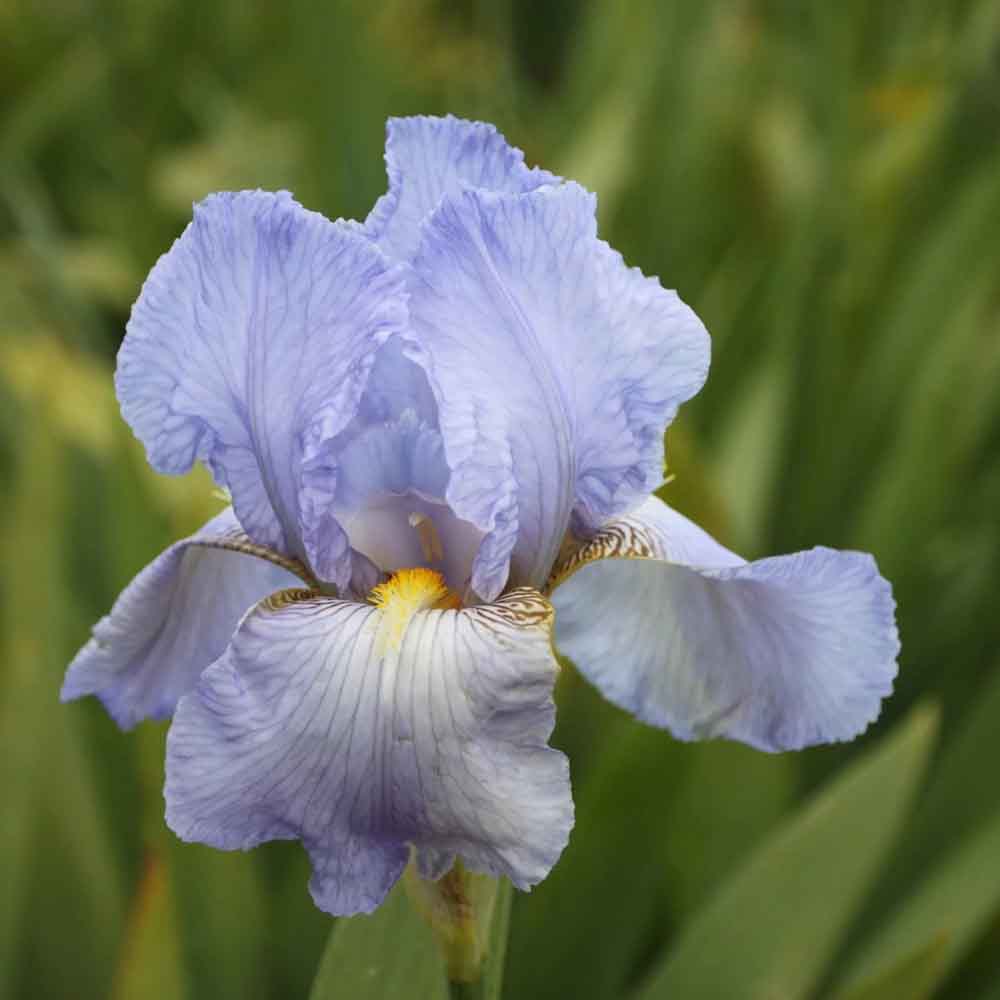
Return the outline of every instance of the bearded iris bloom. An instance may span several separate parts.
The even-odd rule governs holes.
[[[196,207],[194,221],[153,269],[132,312],[115,379],[122,411],[158,471],[178,475],[202,460],[233,503],[194,535],[166,550],[129,585],[67,671],[63,699],[97,694],[121,727],[172,715],[166,762],[167,823],[183,838],[230,850],[274,839],[301,839],[312,859],[312,893],[320,908],[339,915],[373,910],[413,856],[423,877],[439,878],[455,861],[528,888],[546,876],[567,842],[573,817],[567,761],[550,746],[557,647],[613,702],[684,739],[728,737],[771,752],[855,737],[875,718],[895,676],[898,647],[891,590],[868,555],[821,548],[747,564],[653,495],[663,474],[663,430],[708,375],[709,339],[701,323],[676,294],[631,268],[596,235],[594,196],[524,161],[493,127],[449,118],[390,120],[386,156],[390,186],[364,224],[327,220],[280,193],[215,194]]]

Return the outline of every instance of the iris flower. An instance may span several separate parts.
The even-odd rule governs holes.
[[[272,839],[300,839],[311,856],[313,899],[330,914],[350,914],[378,907],[412,856],[423,877],[439,878],[455,860],[528,889],[546,876],[566,844],[574,818],[567,760],[550,746],[558,648],[613,702],[684,740],[725,736],[771,752],[855,737],[875,718],[895,676],[898,645],[891,591],[869,555],[822,548],[747,564],[652,494],[662,484],[664,429],[708,375],[709,336],[691,309],[597,238],[593,194],[535,167],[486,123],[422,117],[389,121],[386,157],[390,187],[363,224],[327,220],[280,192],[221,193],[196,205],[193,222],[151,271],[131,314],[115,377],[122,411],[158,472],[179,474],[204,461],[233,503],[195,534],[167,549],[128,586],[68,669],[63,699],[96,693],[121,727],[173,715],[166,760],[166,819],[180,838],[242,850]]]

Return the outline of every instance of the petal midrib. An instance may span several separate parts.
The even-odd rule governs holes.
[[[518,301],[508,290],[481,235],[481,229],[470,234],[479,249],[493,288],[503,301],[515,321],[514,340],[526,358],[537,359],[541,362],[528,367],[538,381],[544,405],[555,435],[557,452],[569,470],[569,475],[560,478],[553,528],[548,534],[547,545],[540,545],[527,580],[521,581],[536,585],[544,581],[554,561],[563,537],[568,526],[573,503],[573,486],[576,482],[575,419],[566,399],[565,393],[550,364],[549,359],[536,332]],[[546,492],[542,489],[538,494],[540,503],[544,503]],[[558,400],[558,408],[553,407],[553,400]],[[540,478],[545,471],[539,466]],[[543,516],[540,523],[545,524],[547,520]],[[526,434],[530,443],[533,435]],[[523,499],[519,492],[519,505]]]

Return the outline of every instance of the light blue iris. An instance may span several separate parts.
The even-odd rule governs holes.
[[[546,172],[529,168],[493,127],[449,118],[390,120],[386,155],[390,186],[364,224],[331,222],[280,193],[217,194],[197,206],[193,222],[152,271],[132,312],[115,379],[122,410],[158,471],[181,474],[203,460],[234,505],[139,573],[69,668],[62,697],[97,694],[121,726],[173,714],[167,757],[167,821],[180,836],[231,850],[278,838],[301,838],[313,858],[313,897],[332,914],[369,911],[381,902],[414,851],[423,874],[440,875],[459,855],[471,869],[506,875],[522,889],[545,877],[567,842],[573,814],[566,760],[547,745],[553,722],[552,688],[557,670],[551,638],[611,700],[682,738],[725,736],[771,751],[854,737],[874,718],[893,681],[898,644],[890,589],[868,556],[822,549],[746,564],[650,494],[661,483],[664,427],[705,382],[709,337],[691,309],[596,238],[594,196]],[[365,598],[389,574],[416,567],[434,568],[463,606],[406,604],[387,632],[388,612]]]

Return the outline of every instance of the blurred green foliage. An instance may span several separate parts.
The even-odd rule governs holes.
[[[192,199],[231,186],[290,187],[308,207],[360,218],[383,189],[382,140],[386,115],[443,111],[495,121],[529,157],[598,191],[603,234],[633,262],[682,292],[714,334],[713,375],[670,434],[671,501],[748,557],[821,543],[872,550],[895,587],[904,649],[897,692],[872,733],[852,745],[772,758],[729,744],[683,745],[628,720],[569,671],[560,683],[557,742],[571,754],[578,820],[571,844],[550,879],[512,905],[503,997],[685,998],[1000,998],[1000,615],[996,614],[1000,553],[1000,7],[995,0],[900,0],[885,4],[815,0],[391,0],[381,3],[242,0],[0,0],[0,933],[0,997],[252,999],[308,996],[332,923],[310,905],[303,853],[284,843],[242,857],[179,844],[162,825],[162,726],[121,735],[94,703],[58,707],[62,669],[120,589],[153,555],[217,509],[206,475],[171,482],[153,475],[117,413],[111,382],[114,353],[142,277],[187,221]],[[364,954],[374,933],[399,942],[385,961],[418,962],[396,902],[375,924],[339,928],[327,954]],[[357,997],[334,975],[312,995]],[[385,970],[386,982],[417,982],[404,965]]]

